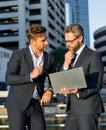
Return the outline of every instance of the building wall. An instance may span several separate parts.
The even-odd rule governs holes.
[[[103,27],[102,27],[98,29],[94,32],[94,40],[95,38],[94,46],[98,52],[100,52],[102,57],[102,61],[104,66],[104,80],[106,84],[106,26],[105,26]]]
[[[72,23],[76,23],[82,25],[82,26],[84,29],[84,34],[85,36],[84,43],[88,45],[89,48],[90,46],[89,31],[89,16],[88,11],[89,13],[88,8],[88,0],[68,0],[70,5],[70,9],[72,14],[71,13],[72,19]]]
[[[0,3],[0,46],[10,49],[15,50],[13,49],[23,48],[27,46],[27,42],[26,31],[31,24],[41,24],[47,28],[47,34],[49,38],[48,40],[49,44],[47,51],[50,52],[54,50],[58,47],[61,46],[65,46],[65,43],[63,42],[64,37],[65,19],[65,7],[64,0],[59,1],[59,0],[54,1],[52,0],[4,0],[6,1],[1,0]]]
[[[66,16],[65,14],[66,18],[66,26],[72,23],[72,10],[70,2],[70,0],[65,0],[65,8]]]
[[[5,75],[7,67],[7,64],[11,56],[12,52],[13,51],[0,47],[0,82],[5,82]]]

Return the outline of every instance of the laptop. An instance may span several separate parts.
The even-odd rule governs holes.
[[[87,86],[83,70],[83,68],[81,67],[77,68],[75,68],[68,70],[58,72],[49,74],[49,77],[55,93],[59,93],[61,88],[64,87],[66,87],[68,89],[74,89],[78,88],[76,89],[82,88],[86,88]]]

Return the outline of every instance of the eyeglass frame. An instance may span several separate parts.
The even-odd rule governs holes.
[[[69,41],[64,40],[65,42],[70,44],[74,42],[73,41],[77,40],[81,35],[78,35],[77,37],[72,40],[67,40]]]

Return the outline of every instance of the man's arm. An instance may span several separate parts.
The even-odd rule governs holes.
[[[63,94],[75,94],[79,99],[83,99],[88,97],[94,94],[99,92],[102,86],[103,71],[103,68],[101,58],[99,54],[100,53],[94,53],[96,54],[92,55],[93,56],[89,58],[91,59],[89,66],[89,73],[91,73],[98,72],[99,74],[97,83],[94,87],[94,83],[96,83],[95,79],[96,80],[95,76],[92,80],[91,79],[90,86],[89,85],[88,83],[87,86],[88,84],[87,88],[77,89],[69,90],[66,88],[62,88],[60,92]]]
[[[94,82],[97,82],[95,81],[96,79],[97,78],[93,78],[90,84],[90,87],[88,84],[87,88],[83,89],[80,89],[78,90],[79,94],[79,98],[84,99],[82,98],[86,98],[93,95],[93,94],[97,93],[101,90],[102,86],[103,74],[103,67],[100,55],[99,53],[95,53],[91,56],[93,57],[90,57],[91,61],[90,59],[89,69],[89,73],[91,73],[98,72],[99,76],[98,77],[97,85],[95,87],[93,83]]]
[[[13,85],[14,84],[18,85],[19,84],[30,83],[31,82],[30,79],[30,73],[26,73],[22,74],[19,73],[21,68],[20,63],[21,65],[20,61],[20,57],[18,52],[16,51],[14,51],[7,65],[7,69],[5,78],[7,83],[8,84]],[[23,67],[25,67],[24,65]]]

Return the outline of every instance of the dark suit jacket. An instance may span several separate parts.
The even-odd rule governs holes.
[[[46,77],[46,73],[44,73],[40,76],[37,77],[39,78],[33,79],[33,82],[31,82],[30,78],[30,74],[34,67],[31,54],[29,48],[25,48],[23,49],[14,51],[11,57],[9,62],[8,63],[6,75],[6,80],[7,84],[11,85],[11,89],[10,89],[6,104],[6,107],[10,109],[16,109],[23,110],[27,108],[30,102],[34,91],[35,85],[37,86],[37,90],[40,97],[41,98],[44,92],[44,81]],[[54,66],[54,60],[52,56],[45,52],[44,53],[44,62],[43,69],[48,73],[54,72],[55,67]]]
[[[97,80],[97,84],[98,85],[94,86],[93,87],[94,83],[93,81],[90,82],[90,86],[86,86],[88,87],[84,89],[79,89],[79,98],[75,95],[70,95],[68,96],[67,107],[67,111],[69,111],[73,113],[78,115],[100,113],[104,111],[103,106],[99,92],[100,88],[101,90],[102,85],[102,81],[103,71],[102,62],[100,56],[100,54],[95,51],[92,50],[86,46],[85,46],[83,50],[78,58],[76,64],[75,62],[74,68],[79,67],[83,67],[83,68],[85,75],[91,73],[97,72],[99,73],[98,82]],[[94,79],[96,78],[92,79],[92,80],[96,80]]]

